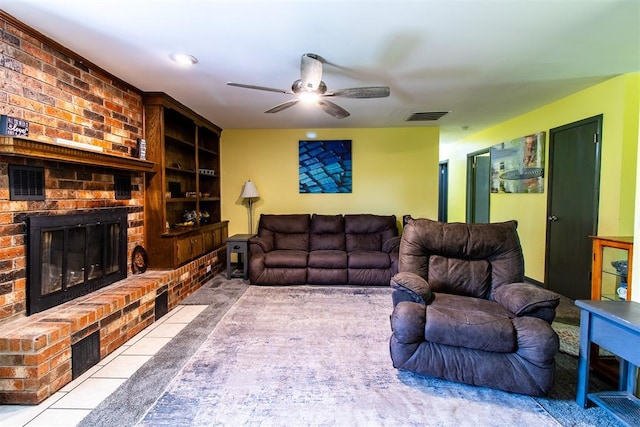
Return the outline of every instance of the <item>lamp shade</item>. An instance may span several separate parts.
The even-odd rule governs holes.
[[[257,189],[255,185],[252,181],[248,180],[244,185],[240,197],[244,199],[249,199],[256,198],[260,197],[260,196]]]

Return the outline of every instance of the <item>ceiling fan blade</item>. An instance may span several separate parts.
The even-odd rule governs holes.
[[[280,93],[288,94],[292,94],[292,92],[286,90],[267,87],[261,86],[252,85],[244,84],[239,83],[227,82],[227,85],[237,87],[251,89],[266,91]]]
[[[339,119],[349,117],[350,113],[341,107],[329,101],[324,99],[319,99],[318,104],[323,110],[329,114]]]
[[[322,62],[315,58],[316,55],[312,54],[304,54],[301,58],[301,65],[300,70],[302,86],[305,90],[313,91],[317,89],[320,85],[322,77]]]
[[[379,98],[388,97],[390,94],[390,88],[385,86],[374,86],[372,87],[367,87],[349,88],[336,90],[325,94],[324,96],[331,96],[353,98]]]
[[[292,106],[298,103],[299,99],[297,98],[282,103],[277,105],[266,111],[264,112],[267,113],[276,113]]]

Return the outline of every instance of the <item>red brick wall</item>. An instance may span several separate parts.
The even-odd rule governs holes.
[[[57,138],[100,146],[105,152],[130,157],[137,138],[143,137],[143,112],[141,92],[125,83],[0,11],[0,113],[29,121],[29,138],[52,142]],[[0,156],[0,325],[25,314],[26,277],[25,214],[77,212],[78,210],[119,206],[130,206],[128,244],[130,252],[136,244],[144,244],[143,214],[144,178],[141,173],[132,173],[133,194],[131,200],[114,200],[113,170],[19,157]],[[11,163],[45,167],[46,201],[9,201],[8,166]]]

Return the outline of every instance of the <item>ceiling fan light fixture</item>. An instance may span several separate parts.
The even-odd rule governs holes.
[[[185,53],[174,53],[170,55],[171,59],[178,64],[184,66],[188,66],[196,64],[198,62],[197,58],[192,55]]]
[[[293,82],[290,91],[270,87],[227,82],[227,85],[250,89],[294,95],[294,99],[281,103],[265,111],[265,113],[277,113],[295,105],[300,102],[307,104],[314,104],[330,115],[338,119],[342,119],[350,116],[349,112],[340,106],[327,99],[331,97],[358,98],[381,98],[390,96],[390,87],[382,86],[376,86],[348,88],[327,92],[327,86],[322,79],[322,61],[318,55],[312,54],[304,54],[301,59],[300,78]]]
[[[298,94],[300,101],[307,104],[316,103],[318,102],[320,98],[319,94],[312,92],[305,91]]]

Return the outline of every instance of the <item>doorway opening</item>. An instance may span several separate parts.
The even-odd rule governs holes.
[[[438,221],[443,222],[448,222],[448,160],[439,162],[439,183],[438,216]]]
[[[490,169],[490,149],[488,148],[471,153],[467,155],[467,174],[466,223],[488,223],[490,220],[490,180],[491,176]]]

